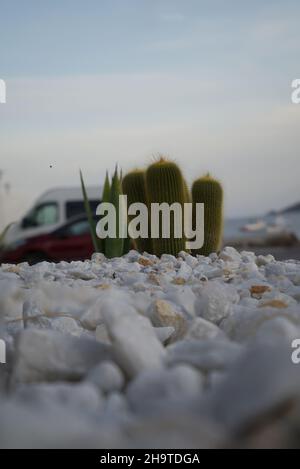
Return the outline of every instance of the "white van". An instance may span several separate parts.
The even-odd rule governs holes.
[[[53,230],[63,224],[69,219],[74,216],[85,212],[81,187],[72,187],[70,188],[57,188],[49,190],[39,197],[34,205],[25,215],[21,220],[11,225],[4,236],[3,244],[6,245],[34,236],[47,233]],[[88,196],[93,213],[95,213],[97,207],[101,199],[102,187],[86,187]]]

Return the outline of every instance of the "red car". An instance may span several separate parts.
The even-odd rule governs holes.
[[[46,260],[52,262],[78,260],[83,260],[91,257],[94,250],[88,221],[85,214],[72,219],[54,231],[49,233],[17,241],[6,247],[0,253],[0,263],[14,263],[27,262],[31,264]]]

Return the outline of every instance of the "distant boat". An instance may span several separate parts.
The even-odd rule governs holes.
[[[240,228],[240,231],[247,232],[252,232],[264,230],[266,227],[267,226],[265,221],[261,220],[258,220],[254,223],[250,223],[245,225]]]
[[[274,223],[267,226],[267,233],[270,234],[279,234],[285,231],[286,227],[286,221],[283,216],[279,216],[281,215],[277,216]]]

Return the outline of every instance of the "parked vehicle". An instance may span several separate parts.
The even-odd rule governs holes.
[[[62,225],[74,216],[85,213],[82,192],[80,187],[72,188],[60,188],[52,189],[46,192],[38,199],[34,205],[25,215],[21,220],[11,225],[5,234],[2,243],[5,247],[19,241],[20,243],[29,238],[52,231]],[[102,192],[102,187],[87,187],[87,192],[93,212],[95,212],[100,200]]]
[[[27,262],[31,265],[45,260],[55,262],[77,260],[83,260],[91,257],[94,250],[88,221],[86,215],[84,214],[79,216],[74,217],[69,221],[63,225],[47,234],[43,234],[27,238],[17,240],[6,246],[0,253],[0,263],[14,263]]]

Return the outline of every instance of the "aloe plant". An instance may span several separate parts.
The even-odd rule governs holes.
[[[122,195],[122,191],[120,178],[118,173],[118,169],[116,166],[115,171],[113,176],[110,191],[110,203],[115,206],[116,216],[116,237],[114,238],[107,237],[105,240],[105,255],[109,258],[118,257],[123,255],[124,247],[124,240],[126,239],[120,236],[120,231],[122,228],[119,223],[120,208],[119,203],[119,196]]]
[[[92,238],[95,251],[104,253],[106,257],[110,258],[122,256],[130,250],[131,245],[131,241],[128,235],[125,237],[120,236],[119,229],[123,227],[119,225],[119,216],[120,212],[119,201],[119,196],[122,195],[121,181],[121,177],[116,166],[114,174],[110,183],[108,172],[106,172],[105,182],[104,184],[101,202],[109,202],[115,207],[116,217],[116,237],[112,238],[108,237],[104,239],[99,238],[96,233],[96,227],[87,194],[81,170],[80,172],[80,177],[85,209],[89,223]]]
[[[111,188],[108,173],[108,171],[106,171],[105,183],[104,184],[102,196],[102,202],[110,202],[110,196]]]
[[[84,204],[85,209],[89,224],[92,240],[95,252],[103,252],[103,244],[101,239],[97,237],[96,232],[96,227],[91,208],[87,194],[83,177],[82,172],[80,169],[80,178]]]

